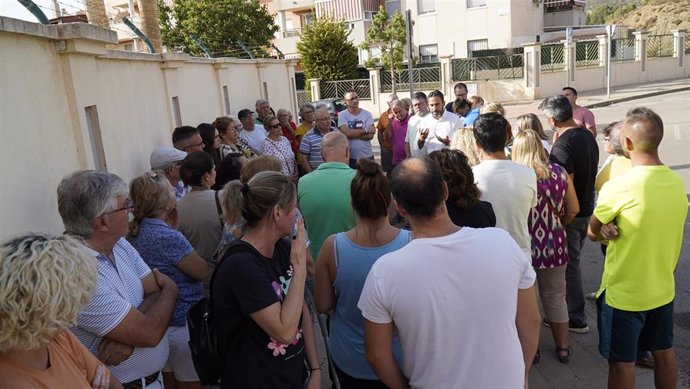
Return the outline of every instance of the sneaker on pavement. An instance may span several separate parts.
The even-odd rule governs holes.
[[[580,334],[584,334],[589,333],[590,329],[587,324],[579,325],[571,321],[569,323],[569,331],[572,332]],[[543,325],[549,328],[551,327],[550,323],[545,319],[543,319]]]
[[[592,300],[596,300],[596,292],[592,292],[585,295],[586,299]]]
[[[577,324],[571,321],[569,323],[569,331],[572,332],[580,334],[584,334],[589,333],[590,329],[587,324]]]

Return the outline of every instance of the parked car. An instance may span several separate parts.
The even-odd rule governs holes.
[[[332,126],[337,128],[338,117],[338,113],[346,109],[346,107],[343,99],[328,98],[312,102],[312,104],[317,109],[325,105],[328,109],[331,117]]]

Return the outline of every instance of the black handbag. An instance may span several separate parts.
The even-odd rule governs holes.
[[[248,245],[239,239],[230,244],[221,260],[216,267],[211,277],[209,289],[209,297],[201,299],[191,307],[187,314],[187,322],[190,339],[188,343],[195,369],[200,380],[204,384],[218,384],[221,380],[223,369],[223,355],[218,341],[218,337],[214,322],[213,298],[212,293],[213,283],[217,273],[228,256],[242,252],[247,252],[251,250]],[[235,329],[223,329],[226,330],[235,331]]]

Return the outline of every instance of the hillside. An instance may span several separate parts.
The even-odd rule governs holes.
[[[596,5],[590,4],[589,16],[602,15],[606,24],[616,24],[625,25],[635,29],[642,29],[648,31],[652,34],[668,34],[671,29],[685,29],[690,31],[690,0],[647,0],[640,3],[633,1],[595,1]],[[596,24],[601,23],[601,16],[592,21]]]

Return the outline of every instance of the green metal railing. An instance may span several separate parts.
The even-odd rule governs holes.
[[[452,77],[454,81],[493,80],[522,78],[524,74],[524,69],[523,54],[513,54],[509,55],[456,59],[452,61]]]
[[[323,81],[320,83],[321,95],[321,99],[332,98],[343,98],[346,92],[352,90],[356,91],[359,98],[362,99],[371,99],[370,79],[352,79],[350,80],[328,81]]]
[[[599,41],[577,41],[575,47],[576,67],[594,67],[599,66],[600,62],[599,55]]]
[[[647,39],[647,58],[662,57],[673,57],[673,51],[674,38],[672,34],[667,34],[665,35],[649,35]]]
[[[441,88],[441,73],[440,66],[427,66],[425,67],[413,68],[413,88],[417,90],[432,90]],[[396,91],[401,90],[399,91],[409,90],[409,72],[407,69],[395,71],[395,79]],[[381,92],[392,92],[393,76],[391,71],[381,71]]]
[[[623,38],[621,39],[612,39],[611,44],[611,61],[624,61],[635,60],[635,38]]]
[[[565,48],[563,44],[553,44],[549,45],[543,45],[541,48],[541,71],[546,72],[550,72],[562,70],[565,68]]]

